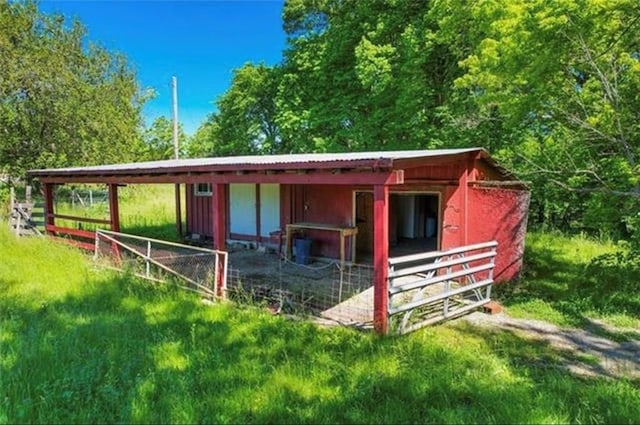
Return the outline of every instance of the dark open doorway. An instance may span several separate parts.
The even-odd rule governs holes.
[[[423,252],[433,251],[439,249],[440,231],[439,218],[440,206],[439,195],[432,193],[392,193],[389,197],[389,247],[391,256],[400,256]],[[357,257],[361,259],[370,259],[373,251],[373,194],[369,192],[355,192],[355,223],[358,229],[356,241]]]

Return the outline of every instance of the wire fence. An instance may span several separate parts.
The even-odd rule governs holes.
[[[171,276],[179,278],[184,283],[183,288],[200,293],[207,298],[224,297],[226,289],[228,256],[226,252],[197,247],[104,230],[96,230],[94,258],[98,261],[105,260],[107,264],[120,270],[127,270],[138,276],[155,281],[164,281]]]
[[[263,304],[274,313],[313,315],[332,321],[349,325],[368,326],[372,323],[373,313],[373,269],[370,265],[350,264],[342,268],[339,262],[323,262],[317,261],[308,265],[295,263],[276,254],[263,253],[253,250],[241,250],[230,253],[230,263],[228,281],[228,296],[236,301]]]
[[[299,264],[286,259],[279,254],[244,248],[225,252],[98,229],[96,233],[95,250],[95,259],[119,270],[127,270],[136,275],[155,281],[164,281],[175,276],[181,281],[184,288],[194,291],[209,299],[223,296],[239,303],[264,306],[275,314],[291,314],[317,317],[335,323],[361,327],[370,327],[373,319],[373,269],[370,265],[350,264],[341,267],[340,262],[325,262],[317,261],[310,264]]]

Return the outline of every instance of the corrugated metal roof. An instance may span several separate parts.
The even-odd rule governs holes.
[[[344,162],[347,167],[349,162],[362,161],[391,161],[407,159],[429,158],[443,156],[458,155],[470,152],[482,152],[488,156],[487,152],[480,148],[420,150],[337,153],[294,154],[241,156],[185,159],[144,162],[52,169],[30,170],[29,174],[36,176],[41,175],[61,174],[113,172],[121,172],[125,171],[138,172],[147,170],[180,168],[196,166],[200,167],[233,166],[243,167],[260,166],[272,166],[298,164],[306,164],[319,166],[324,163]]]

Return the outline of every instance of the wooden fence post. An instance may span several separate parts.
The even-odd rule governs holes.
[[[389,225],[389,190],[388,186],[378,185],[374,187],[374,291],[374,329],[377,333],[384,334],[388,333],[388,302],[389,298],[388,289],[388,273]]]

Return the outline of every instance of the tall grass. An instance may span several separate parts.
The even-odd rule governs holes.
[[[640,384],[629,379],[581,378],[569,375],[562,366],[569,354],[510,333],[488,331],[459,323],[429,328],[404,337],[382,337],[343,328],[323,329],[310,323],[290,321],[257,308],[220,304],[207,307],[194,296],[168,285],[156,286],[130,277],[94,271],[90,263],[77,251],[41,239],[17,239],[0,229],[0,423],[390,423],[635,423],[640,417]]]
[[[561,325],[586,326],[594,317],[616,326],[640,328],[640,271],[621,264],[613,266],[600,260],[627,254],[627,248],[606,240],[594,240],[583,235],[567,236],[557,233],[545,233],[533,232],[527,234],[523,277],[519,282],[496,286],[495,296],[505,304],[510,314],[519,317],[542,319]]]
[[[176,241],[180,240],[176,226],[175,190],[173,184],[147,184],[126,186],[118,188],[119,212],[121,231],[160,239]],[[109,219],[109,206],[108,201],[96,203],[90,206],[74,205],[65,198],[61,196],[55,207],[57,213],[74,216],[104,219]],[[89,223],[79,223],[71,220],[57,219],[56,223],[62,226],[75,228],[80,227],[89,231],[101,226]],[[181,185],[181,209],[183,223],[186,215],[184,185]]]

